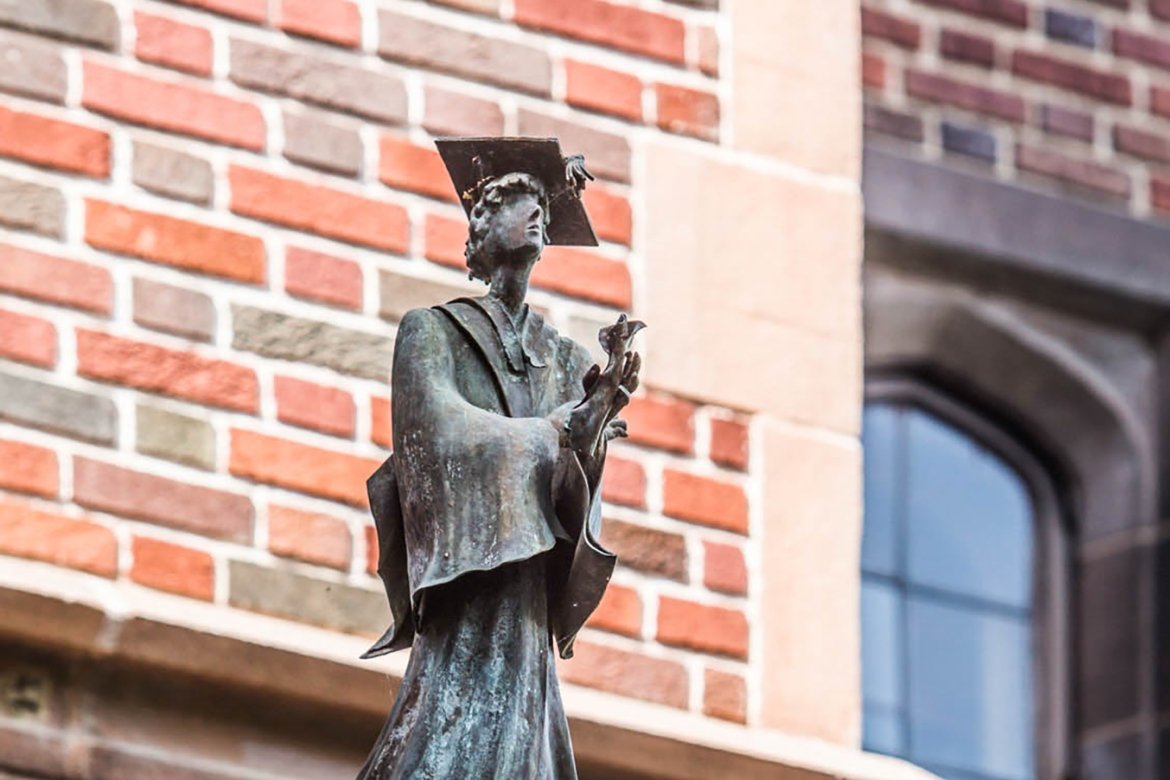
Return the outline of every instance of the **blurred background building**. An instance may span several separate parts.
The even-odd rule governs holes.
[[[584,195],[602,247],[548,250],[536,270],[531,299],[560,330],[587,344],[622,310],[646,320],[644,389],[628,410],[631,438],[614,446],[605,479],[606,541],[622,558],[610,592],[561,673],[582,775],[588,778],[929,778],[964,780],[1153,780],[1170,777],[1170,16],[1167,0],[719,0],[0,0],[0,777],[217,780],[352,778],[379,729],[406,659],[356,660],[386,621],[363,485],[390,445],[388,375],[396,322],[406,310],[478,291],[461,266],[465,221],[431,140],[442,135],[556,135],[599,176]]]

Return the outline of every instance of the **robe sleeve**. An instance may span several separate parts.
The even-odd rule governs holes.
[[[487,570],[535,556],[555,547],[557,522],[553,491],[561,451],[561,433],[546,418],[512,418],[472,405],[458,391],[451,339],[459,337],[436,311],[421,309],[408,312],[400,324],[396,341],[392,380],[394,449],[401,504],[411,596],[417,608],[421,592],[472,571]]]

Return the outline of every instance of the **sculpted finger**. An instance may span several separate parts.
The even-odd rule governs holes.
[[[593,364],[584,377],[582,381],[583,387],[587,395],[596,383],[601,371],[599,364]]]

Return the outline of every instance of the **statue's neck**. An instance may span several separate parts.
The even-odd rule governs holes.
[[[513,319],[517,320],[523,312],[532,264],[526,264],[522,266],[504,265],[496,269],[492,276],[488,295],[499,301],[505,308]]]

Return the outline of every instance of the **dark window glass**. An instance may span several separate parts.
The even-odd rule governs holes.
[[[865,525],[862,556],[862,657],[865,748],[901,756],[954,780],[1030,780],[1034,779],[1031,598],[1033,547],[1033,508],[1025,485],[1014,471],[968,436],[920,409],[897,404],[870,404],[865,411],[863,434],[865,453]]]

